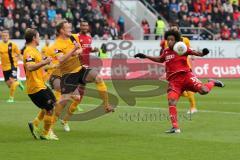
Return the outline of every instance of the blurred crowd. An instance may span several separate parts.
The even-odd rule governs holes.
[[[39,31],[41,38],[48,37],[52,40],[55,36],[55,27],[58,21],[65,19],[73,23],[73,32],[78,33],[80,30],[80,23],[83,19],[89,22],[92,35],[95,39],[118,39],[122,36],[118,25],[113,21],[109,21],[110,17],[112,0],[100,0],[102,1],[92,0],[0,0],[0,31],[4,28],[9,29],[12,38],[16,39],[20,39],[24,38],[24,32],[26,28],[30,27],[35,28]]]
[[[180,31],[184,34],[193,34],[188,38],[193,39],[199,39],[210,40],[214,39],[219,40],[219,39],[226,40],[235,40],[240,39],[240,0],[149,0],[150,5],[157,10],[169,23],[178,23],[180,27],[190,27],[192,28],[197,27],[201,28],[203,27],[208,30],[201,30],[200,36],[194,36],[198,34],[198,30],[189,29],[185,28]]]

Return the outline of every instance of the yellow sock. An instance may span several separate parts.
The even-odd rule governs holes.
[[[57,103],[54,110],[53,120],[53,124],[55,124],[59,117],[63,108],[65,107],[61,105],[62,104]]]
[[[44,126],[43,135],[47,135],[49,132],[50,131],[53,120],[53,117],[54,116],[50,115],[45,114],[43,120],[44,122]]]
[[[76,109],[78,105],[81,101],[82,100],[78,101],[74,100],[71,104],[69,108],[67,113],[66,114],[63,119],[64,122],[66,123],[72,115]]]
[[[42,109],[38,114],[36,118],[33,120],[33,124],[37,127],[38,127],[40,122],[43,120],[45,113],[44,109],[43,111]]]
[[[61,96],[61,92],[57,91],[54,90],[54,94],[56,98],[56,99],[58,102]]]
[[[195,92],[187,91],[188,97],[190,104],[191,109],[197,108],[196,107],[196,103],[194,93]]]
[[[188,97],[188,95],[187,91],[184,91],[181,96],[186,97]]]
[[[15,81],[11,84],[10,89],[10,97],[14,97],[14,94],[17,86],[19,86],[19,82],[17,81]]]
[[[103,101],[104,106],[108,106],[109,104],[108,98],[107,87],[103,81],[96,83],[96,87],[99,93],[99,94]]]

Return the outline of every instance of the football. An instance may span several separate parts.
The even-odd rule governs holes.
[[[178,55],[182,55],[186,53],[187,51],[187,47],[185,43],[183,42],[177,42],[177,44],[176,42],[173,48],[173,49]]]

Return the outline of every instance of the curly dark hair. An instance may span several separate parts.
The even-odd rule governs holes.
[[[175,37],[175,41],[177,42],[181,41],[181,35],[179,31],[171,30],[167,31],[166,30],[164,37],[165,40],[167,40],[167,37],[170,36],[174,36]]]

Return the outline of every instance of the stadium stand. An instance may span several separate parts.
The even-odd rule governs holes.
[[[111,9],[112,0],[104,0],[100,1],[94,0],[55,0],[36,0],[32,1],[28,0],[4,0],[0,2],[0,30],[6,28],[10,30],[11,37],[15,39],[22,39],[24,35],[24,32],[27,27],[35,28],[40,31],[41,37],[43,38],[47,36],[52,40],[55,36],[55,32],[54,28],[57,22],[64,18],[72,22],[74,32],[79,32],[80,28],[80,21],[84,19],[89,21],[92,32],[92,36],[96,39],[117,39],[121,38],[122,33],[119,32],[120,30],[117,24],[110,15]]]
[[[200,37],[195,37],[193,36],[189,39],[198,39],[211,40],[213,39],[218,40],[222,39],[223,40],[235,40],[240,39],[240,11],[239,13],[240,7],[240,0],[194,0],[196,1],[188,0],[151,0],[147,1],[150,5],[170,23],[178,23],[180,27],[185,28],[183,27],[197,28],[195,27],[201,28],[203,27],[214,34],[210,34],[209,32],[201,32]],[[195,30],[187,29],[183,29],[181,33],[190,33],[194,34]]]

